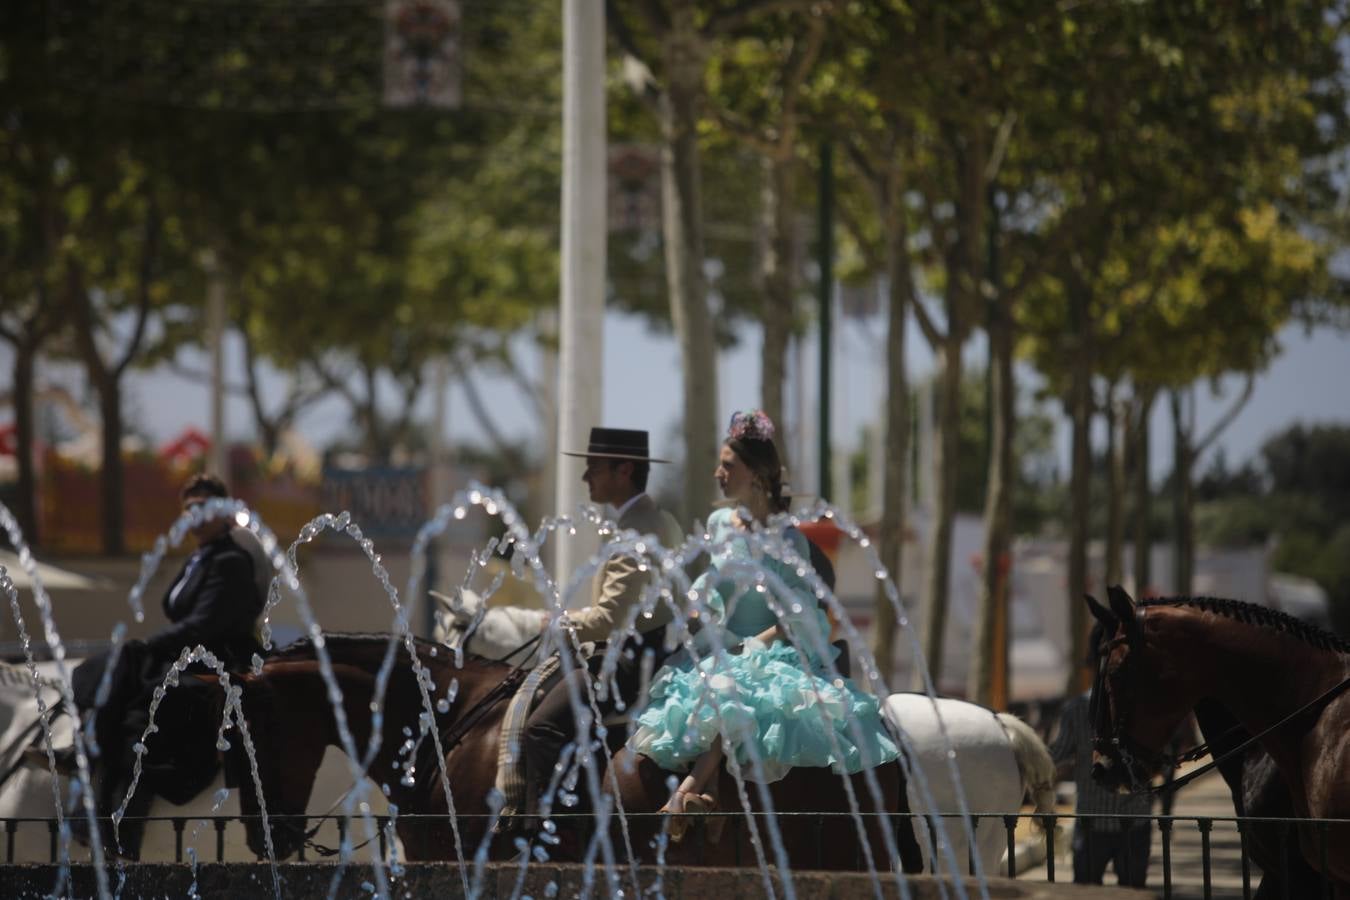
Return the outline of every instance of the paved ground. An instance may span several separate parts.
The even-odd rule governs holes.
[[[1175,900],[1200,900],[1205,897],[1202,839],[1196,820],[1176,821],[1171,846],[1171,897]],[[1243,897],[1242,858],[1240,842],[1234,822],[1214,822],[1210,838],[1210,897],[1214,900],[1239,900]],[[1179,793],[1173,811],[1173,816],[1232,818],[1234,814],[1230,793],[1216,771],[1198,779]],[[1056,845],[1056,881],[1072,880],[1072,863],[1069,842],[1072,825],[1067,820]],[[1162,840],[1155,826],[1149,872],[1149,887],[1162,895],[1164,880]],[[1042,864],[1019,873],[1019,879],[1045,880],[1048,868]],[[1250,877],[1253,893],[1260,881],[1261,872],[1253,864]],[[1109,868],[1106,877],[1108,884],[1115,882]],[[1064,810],[1072,813],[1071,805]]]
[[[116,885],[120,896],[129,899],[193,896],[209,900],[273,896],[272,871],[264,864],[206,864],[191,872],[186,866],[146,864],[126,868],[126,883]],[[592,881],[580,865],[534,864],[523,877],[514,864],[490,864],[474,878],[483,900],[521,896],[568,898],[583,894],[594,897],[611,895],[612,887],[628,888],[626,869],[616,885]],[[767,895],[761,874],[753,869],[701,869],[673,867],[662,870],[638,869],[638,885],[644,892],[672,900],[706,900],[710,897],[755,898]],[[281,864],[276,868],[287,897],[336,897],[340,900],[362,900],[372,895],[374,874],[365,866],[351,866],[339,884],[333,884],[333,866],[324,864]],[[982,892],[992,900],[1151,900],[1157,893],[1110,888],[1000,880],[991,880]],[[794,893],[801,900],[873,900],[879,895],[872,877],[856,873],[801,872],[793,876]],[[391,893],[395,897],[430,898],[465,896],[460,871],[454,864],[408,864]],[[0,867],[7,900],[38,900],[47,896],[58,879],[57,866]],[[949,880],[916,875],[903,893],[891,877],[882,878],[880,895],[887,900],[950,900],[959,894]],[[97,893],[91,868],[78,865],[72,872],[71,892],[78,897]],[[973,881],[966,880],[963,895],[975,899],[982,893]],[[782,897],[781,880],[773,876],[773,896]]]

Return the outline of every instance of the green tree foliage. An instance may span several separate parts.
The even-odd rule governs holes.
[[[14,67],[13,96],[22,97],[52,123],[43,134],[73,185],[66,191],[67,249],[93,297],[84,333],[135,318],[145,296],[162,320],[129,330],[148,344],[128,343],[124,359],[141,364],[172,358],[180,346],[202,340],[205,260],[212,259],[231,296],[232,319],[247,338],[252,388],[258,360],[295,375],[297,394],[269,415],[254,390],[259,426],[268,442],[324,389],[347,396],[371,454],[382,458],[404,433],[430,357],[448,353],[479,355],[485,336],[515,329],[556,298],[556,224],[539,210],[557,207],[558,22],[548,11],[475,6],[463,16],[465,108],[451,112],[382,107],[382,7],[377,4],[180,4],[140,0],[118,7],[26,4],[29,28],[16,31],[31,65]],[[392,421],[379,410],[391,395],[399,398]],[[158,258],[145,264],[134,250],[152,246]],[[123,359],[111,359],[102,368],[116,373]]]

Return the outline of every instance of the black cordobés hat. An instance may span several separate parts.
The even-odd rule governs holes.
[[[640,430],[595,427],[591,429],[588,449],[584,452],[563,451],[563,455],[586,458],[591,457],[668,464],[669,460],[649,456],[648,431]]]

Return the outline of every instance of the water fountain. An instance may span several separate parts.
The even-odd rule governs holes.
[[[142,595],[169,548],[180,543],[191,527],[224,516],[257,535],[275,571],[264,614],[263,641],[270,648],[270,615],[286,594],[296,605],[319,662],[354,788],[343,798],[342,816],[362,822],[367,839],[376,839],[379,827],[367,801],[372,786],[362,776],[379,749],[385,692],[400,648],[411,659],[423,711],[420,734],[407,736],[405,778],[412,778],[415,749],[428,738],[439,758],[445,757],[434,718],[452,705],[457,682],[437,696],[409,627],[409,614],[372,544],[346,513],[321,515],[307,524],[285,552],[259,517],[237,500],[214,500],[182,515],[143,559],[140,577],[128,596],[134,619],[143,620]],[[413,567],[403,598],[419,598],[428,543],[475,508],[500,519],[506,534],[473,556],[462,586],[468,587],[493,553],[509,554],[513,574],[531,580],[544,599],[551,624],[543,636],[545,652],[570,640],[567,631],[556,626],[560,615],[605,562],[598,554],[560,586],[550,577],[540,555],[541,546],[555,533],[595,527],[609,541],[602,552],[641,557],[654,575],[624,631],[636,634],[637,619],[664,601],[676,609],[670,631],[681,640],[690,636],[690,624],[707,613],[705,599],[691,589],[686,565],[712,548],[705,535],[695,534],[679,548],[664,548],[633,533],[620,534],[593,509],[544,521],[532,533],[500,492],[473,486],[440,508],[418,533],[412,549]],[[370,740],[361,748],[353,737],[321,629],[302,587],[296,551],[329,530],[357,541],[390,603],[393,619],[371,709]],[[662,891],[668,847],[667,821],[655,838],[654,880],[644,884],[636,862],[628,817],[616,795],[602,792],[596,757],[605,736],[601,725],[599,742],[584,741],[568,748],[545,796],[543,839],[515,864],[518,894],[531,866],[548,862],[554,803],[565,809],[576,804],[578,781],[585,779],[595,828],[581,862],[581,894],[590,894],[600,878],[609,896]],[[80,770],[65,799],[53,777],[53,808],[58,824],[60,852],[56,884],[43,892],[58,896],[70,887],[72,867],[67,805],[77,799],[90,825],[92,867],[99,898],[120,896],[127,876],[125,863],[117,862],[118,882],[110,882],[89,786],[93,730],[74,729]],[[793,568],[834,613],[854,647],[866,646],[838,600],[802,558],[771,529],[750,536],[756,559],[727,573],[741,589],[767,591],[778,613],[790,590],[762,561],[771,558]],[[762,780],[748,779],[729,756],[729,765],[742,805],[751,809],[751,791],[767,815],[746,817],[758,881],[765,894],[796,897],[792,879],[773,875],[790,869],[771,795]],[[229,746],[228,731],[236,729],[249,759],[268,841],[271,894],[281,898],[284,883],[272,854],[266,804],[238,690],[218,662],[200,647],[185,649],[157,692],[146,736],[155,732],[154,711],[190,664],[203,663],[219,672],[225,703],[218,737],[222,750]],[[825,504],[786,518],[791,524],[826,517],[865,550],[918,660],[923,658],[897,589],[858,526]],[[35,599],[69,707],[73,708],[64,651],[47,596],[12,516],[0,505],[0,520],[33,580]],[[489,842],[481,841],[466,859],[451,785],[443,766],[438,766],[440,786],[454,831],[457,885],[467,897],[484,891]],[[50,711],[38,691],[38,670],[13,585],[0,568],[0,586],[9,594],[42,718],[41,728],[52,768]],[[886,858],[871,858],[869,841],[862,840],[872,894],[883,896],[883,874],[900,872],[898,850],[888,829],[884,829]],[[371,855],[368,891],[380,897],[394,896],[403,868],[395,851],[390,861]],[[345,830],[326,895],[335,896],[355,853],[353,839]],[[829,660],[828,636],[808,628],[809,633],[792,635],[798,652]],[[610,641],[597,682],[602,696],[614,675],[621,641]],[[963,874],[966,860],[956,860],[944,835],[944,819],[935,818],[945,871]],[[595,695],[583,696],[574,690],[570,699],[580,724],[596,716]],[[862,653],[862,683],[875,692],[886,692],[873,661]],[[863,812],[846,778],[851,827],[864,836]],[[118,826],[140,774],[145,744],[137,744],[133,785],[113,819]],[[885,808],[874,773],[868,772],[864,781],[874,808]],[[922,769],[913,772],[919,795],[932,800]],[[193,885],[188,894],[197,891],[197,851],[189,848]],[[727,651],[716,642],[705,651],[724,665]],[[952,897],[970,896],[961,879],[951,880]],[[982,872],[978,871],[974,896],[988,897]],[[111,636],[115,653],[125,639],[124,627]],[[912,895],[903,873],[897,879],[901,896]],[[564,673],[575,665],[572,654],[562,653]],[[617,823],[620,847],[610,839],[612,821]],[[951,754],[947,759],[953,779],[960,784]],[[260,673],[264,660],[254,657],[253,675]],[[489,595],[501,584],[501,574],[484,592]],[[454,651],[456,665],[463,666],[462,646]],[[700,651],[691,639],[688,647],[697,661]],[[762,764],[752,753],[752,773]],[[401,811],[391,806],[391,820]]]

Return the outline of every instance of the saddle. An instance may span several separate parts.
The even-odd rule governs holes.
[[[513,694],[503,718],[500,735],[495,786],[503,798],[502,817],[512,816],[524,811],[526,803],[526,785],[523,755],[520,751],[526,721],[544,687],[553,681],[561,666],[558,656],[553,654],[533,669]]]

